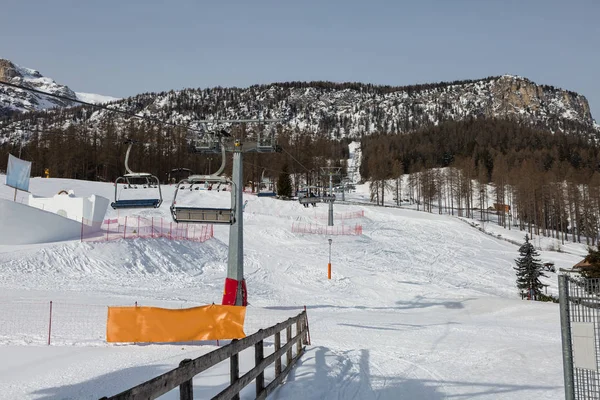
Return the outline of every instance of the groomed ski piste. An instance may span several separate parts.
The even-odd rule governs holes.
[[[557,399],[564,396],[558,304],[520,300],[515,284],[514,260],[518,255],[518,246],[484,233],[454,217],[404,209],[335,204],[335,213],[365,211],[365,217],[343,223],[363,225],[361,236],[332,236],[332,280],[327,280],[328,236],[292,233],[290,228],[295,221],[326,224],[327,206],[305,208],[297,202],[245,195],[244,229],[245,267],[249,302],[244,332],[251,334],[297,314],[307,306],[312,344],[271,399]],[[174,368],[185,358],[194,358],[217,348],[217,343],[120,345],[105,343],[106,306],[135,304],[180,308],[221,302],[226,270],[228,226],[214,226],[214,238],[202,243],[157,239],[137,239],[102,242],[72,241],[0,248],[0,399],[95,399],[117,393]],[[64,189],[73,189],[78,197],[96,194],[112,199],[115,187],[110,183],[33,178],[29,187],[36,195],[51,196]],[[196,398],[212,398],[229,383],[229,364],[225,362],[193,378]],[[568,253],[541,251],[542,259],[554,261],[557,268],[571,268],[586,253],[583,245],[571,245]],[[203,191],[182,191],[190,203],[229,206],[229,192]],[[162,217],[167,219],[175,186],[162,186],[165,200],[159,209],[126,211],[128,216]],[[241,374],[254,366],[254,355],[251,349],[240,356]],[[54,305],[52,344],[47,346],[49,301]],[[366,186],[358,186],[358,192],[346,195],[349,200],[365,201]],[[557,293],[557,274],[548,274],[548,293]],[[0,198],[12,199],[13,190],[1,185]],[[241,394],[242,398],[254,398],[254,386],[249,384]],[[510,234],[522,242],[525,233],[511,230]],[[164,399],[178,399],[178,390],[165,394]],[[266,382],[273,378],[273,367],[266,369]],[[273,342],[266,342],[266,355],[273,351]],[[116,218],[117,212],[109,208],[106,218]],[[27,201],[20,191],[16,201]]]

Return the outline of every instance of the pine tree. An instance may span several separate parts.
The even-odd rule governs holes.
[[[290,175],[288,172],[287,164],[283,169],[278,178],[277,185],[277,192],[278,196],[283,197],[288,197],[288,198],[292,196],[292,183]]]
[[[592,248],[588,248],[588,255],[585,257],[585,261],[591,265],[581,270],[581,275],[588,279],[600,278],[600,251],[593,250]]]
[[[529,241],[529,236],[525,235],[525,243],[520,247],[519,252],[521,257],[515,260],[517,267],[513,268],[517,271],[517,287],[532,295],[532,299],[535,300],[541,295],[542,284],[539,279],[541,276],[548,277],[542,273],[542,264],[539,258],[539,254],[534,247]]]

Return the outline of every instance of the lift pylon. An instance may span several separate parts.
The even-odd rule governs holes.
[[[207,134],[200,138],[193,140],[191,150],[197,153],[209,154],[221,151],[233,152],[232,186],[231,197],[231,221],[229,235],[228,265],[222,304],[247,306],[247,293],[243,265],[243,191],[244,187],[243,174],[243,154],[249,152],[272,153],[282,150],[275,142],[274,135],[258,135],[257,139],[252,141],[234,140],[226,131]],[[267,123],[281,122],[279,119],[240,119],[236,120],[209,120],[197,121],[205,125],[210,124]],[[222,172],[221,168],[218,173]]]

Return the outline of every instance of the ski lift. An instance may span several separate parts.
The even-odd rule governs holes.
[[[173,220],[177,223],[196,223],[219,224],[225,224],[232,225],[235,221],[236,190],[232,181],[219,175],[224,171],[226,162],[225,147],[221,145],[218,141],[212,141],[208,143],[203,144],[212,150],[216,150],[220,147],[222,158],[222,162],[218,171],[210,175],[192,175],[187,178],[182,179],[177,185],[173,199],[172,204],[170,208]],[[204,184],[212,185],[216,182],[219,188],[221,184],[232,184],[232,208],[226,208],[178,206],[176,202],[178,192],[181,188],[185,188],[185,184],[189,184],[190,186]]]
[[[312,197],[309,195],[299,198],[300,205],[301,204],[310,204],[322,202],[325,203],[330,203],[335,202],[337,196],[333,195],[312,196]]]
[[[332,203],[336,201],[336,196],[332,194],[327,194],[325,188],[321,188],[318,186],[306,186],[306,193],[302,193],[304,195],[298,198],[300,204],[304,205],[306,207],[311,203],[314,207],[318,203]],[[317,191],[316,196],[313,192]]]
[[[110,204],[113,209],[140,208],[158,208],[162,202],[162,195],[159,181],[157,177],[149,173],[137,173],[130,170],[128,164],[130,152],[134,141],[128,139],[125,143],[129,145],[125,157],[125,168],[127,173],[122,176],[117,178],[115,182],[115,201]],[[159,197],[158,198],[144,199],[118,199],[118,184],[121,182],[128,184],[124,188],[137,188],[137,184],[131,182],[140,181],[141,180],[144,188],[157,188]]]
[[[274,186],[273,181],[269,178],[265,179],[264,174],[265,170],[263,169],[261,176],[261,180],[259,184],[259,189],[257,195],[259,197],[272,197],[276,196],[276,194],[274,190]],[[265,191],[262,190],[263,185],[265,187]]]

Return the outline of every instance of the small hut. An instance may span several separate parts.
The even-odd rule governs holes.
[[[591,263],[589,263],[584,257],[584,259],[573,266],[572,269],[575,271],[579,271],[577,272],[584,271],[592,267]]]

